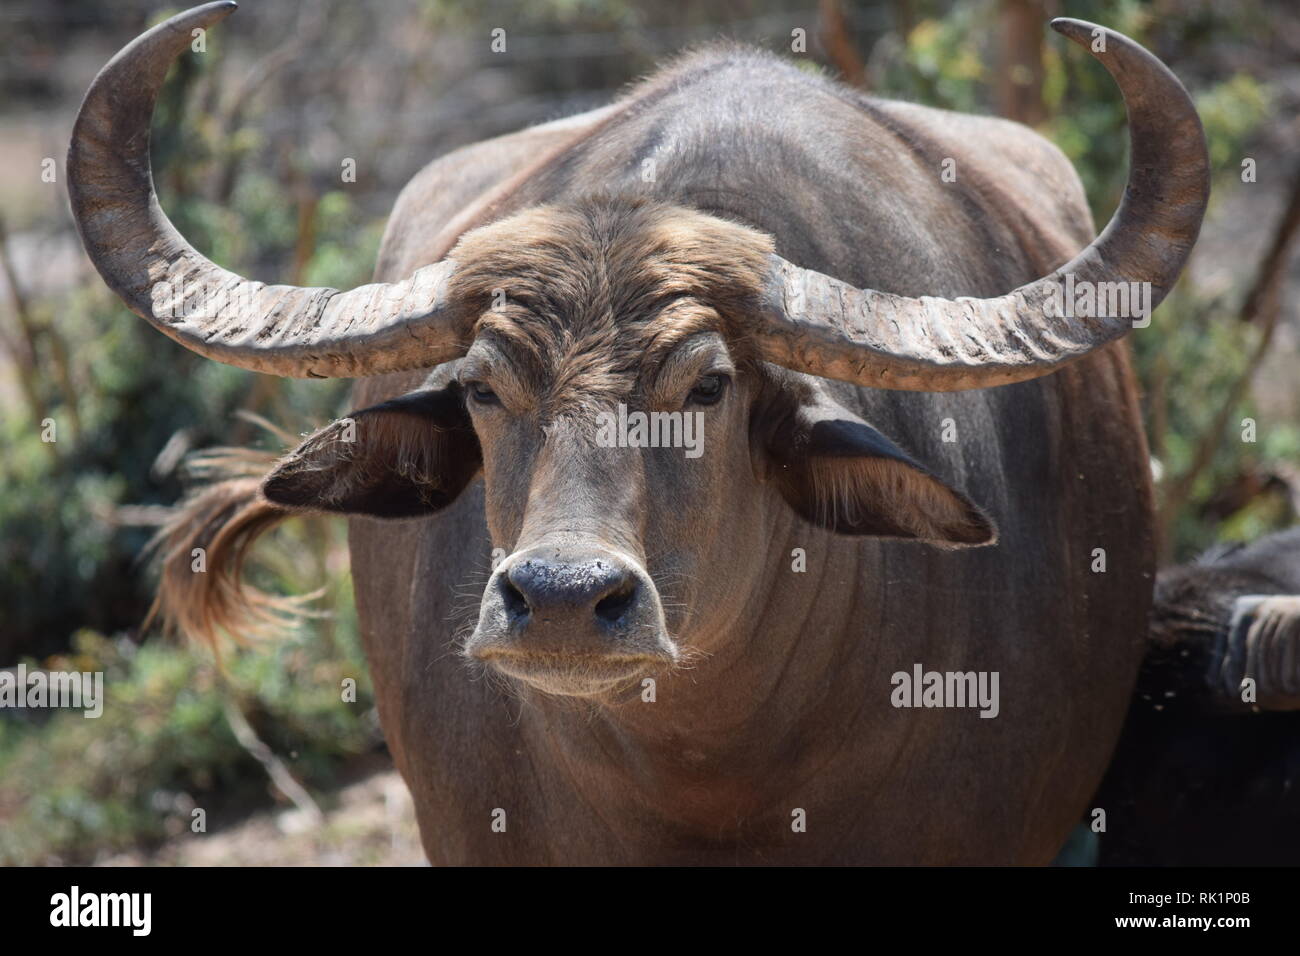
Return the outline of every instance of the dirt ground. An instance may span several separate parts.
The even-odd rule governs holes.
[[[297,809],[261,811],[236,824],[204,834],[188,835],[169,842],[151,853],[135,851],[101,860],[103,866],[427,866],[422,850],[410,795],[396,770],[390,768],[372,774],[320,799],[325,822],[315,826]]]

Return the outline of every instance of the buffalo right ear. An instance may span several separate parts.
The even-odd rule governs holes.
[[[481,450],[466,409],[460,384],[454,381],[442,387],[419,390],[393,400],[352,413],[316,432],[282,460],[263,482],[262,491],[267,500],[290,510],[334,512],[388,518],[406,518],[433,513],[451,504],[481,468]]]

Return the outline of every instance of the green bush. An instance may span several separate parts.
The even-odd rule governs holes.
[[[374,748],[380,740],[363,656],[357,644],[346,585],[337,581],[332,596],[342,608],[335,619],[223,656],[224,675],[209,655],[160,640],[138,647],[126,638],[110,639],[89,630],[77,632],[71,653],[44,662],[57,670],[103,671],[105,701],[102,716],[91,720],[78,711],[58,711],[42,722],[28,722],[8,713],[0,725],[0,864],[90,863],[102,855],[189,831],[194,807],[204,808],[210,828],[232,813],[267,801],[268,779],[261,765],[238,744],[223,711],[223,700],[234,701],[262,739],[304,784],[329,785],[343,761]],[[345,677],[356,680],[356,702],[344,702],[341,690]]]

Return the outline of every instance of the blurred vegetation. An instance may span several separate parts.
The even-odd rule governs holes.
[[[269,787],[263,768],[235,738],[222,707],[228,697],[243,713],[262,741],[285,759],[295,776],[314,787],[333,784],[342,761],[373,749],[381,739],[363,659],[349,610],[341,627],[304,629],[249,652],[229,655],[223,674],[210,658],[163,641],[137,645],[124,636],[113,640],[89,630],[76,632],[71,651],[44,662],[53,669],[104,672],[105,706],[100,718],[85,718],[80,711],[56,711],[43,722],[0,721],[0,864],[19,865],[91,863],[108,853],[190,832],[196,809],[203,809],[210,830],[240,811],[266,802]],[[341,690],[345,678],[356,680],[356,702],[343,702]]]
[[[258,444],[279,451],[281,442],[240,421],[237,411],[256,412],[292,432],[305,432],[345,409],[347,383],[281,381],[221,366],[184,351],[130,315],[93,275],[27,298],[0,322],[15,340],[15,400],[0,403],[0,662],[105,671],[109,703],[99,721],[63,712],[41,722],[0,712],[0,862],[89,861],[102,853],[185,832],[193,805],[221,812],[267,798],[266,774],[232,734],[221,702],[233,698],[266,743],[309,785],[324,786],[350,757],[375,745],[377,734],[352,609],[342,522],[292,520],[259,547],[254,583],[274,592],[303,595],[324,585],[323,616],[282,639],[225,652],[225,677],[210,655],[139,634],[153,580],[138,560],[159,507],[176,502],[186,486],[183,453],[215,444]],[[211,31],[207,56],[183,58],[164,93],[154,124],[154,162],[163,205],[184,236],[220,264],[263,279],[347,288],[368,280],[388,206],[404,178],[433,156],[418,137],[445,131],[440,150],[578,106],[594,106],[670,51],[723,33],[788,52],[791,27],[815,25],[815,10],[772,2],[647,4],[623,0],[495,0],[480,6],[420,0],[405,6],[407,35],[482,34],[494,25],[510,26],[514,54],[495,62],[448,42],[435,58],[417,41],[398,51],[378,43],[367,4],[329,4],[327,23],[305,6],[286,42],[241,74],[229,60],[232,29]],[[1264,331],[1238,318],[1258,263],[1241,262],[1232,286],[1203,289],[1185,277],[1147,331],[1132,336],[1163,495],[1186,478],[1187,492],[1167,517],[1165,557],[1183,559],[1217,539],[1248,539],[1295,521],[1292,496],[1267,478],[1300,462],[1300,429],[1294,421],[1263,420],[1250,389],[1238,389]],[[1269,6],[1173,2],[1154,8],[1128,0],[1079,0],[1068,13],[1112,26],[1150,46],[1186,80],[1201,110],[1215,165],[1215,204],[1242,188],[1239,165],[1277,109],[1269,83],[1250,69],[1221,69],[1219,47],[1266,43]],[[959,110],[996,113],[1002,95],[997,0],[844,5],[870,92]],[[1032,103],[1040,130],[1062,148],[1079,170],[1099,225],[1108,219],[1124,190],[1127,144],[1122,103],[1105,71],[1081,51],[1058,38],[1043,41]],[[354,144],[347,128],[422,109],[421,96],[448,110],[427,122],[406,119],[411,137]],[[352,184],[339,183],[338,156],[372,148],[385,165]],[[2,77],[39,107],[60,97],[57,84]],[[14,49],[40,44],[48,23],[25,8],[32,32],[0,41]],[[350,103],[344,115],[322,119],[308,108],[324,100]],[[58,223],[10,221],[8,230],[70,228],[61,208]],[[375,89],[369,102],[348,98],[353,73]],[[812,37],[812,59],[834,70],[826,41]],[[361,684],[358,703],[339,700],[344,676]],[[1260,420],[1257,443],[1239,439],[1244,418]],[[97,8],[81,25],[102,32],[109,15]],[[1213,454],[1205,468],[1196,464],[1208,430]],[[473,98],[499,88],[500,111]],[[57,442],[41,441],[45,418],[55,421]],[[114,44],[131,32],[117,23]]]
[[[7,406],[0,413],[4,460],[0,475],[0,605],[4,610],[0,665],[23,659],[31,666],[105,672],[107,706],[100,719],[84,719],[78,710],[31,722],[0,711],[0,863],[89,862],[102,853],[189,831],[189,805],[207,808],[210,822],[230,808],[265,802],[269,788],[264,770],[234,738],[222,702],[232,699],[274,753],[292,756],[291,771],[309,785],[328,784],[345,760],[381,744],[364,662],[357,643],[342,523],[290,522],[263,551],[252,578],[270,590],[304,595],[324,586],[324,620],[313,620],[284,639],[224,651],[225,678],[212,654],[157,640],[137,645],[155,580],[139,559],[157,523],[149,508],[175,503],[187,486],[183,453],[215,444],[244,443],[281,451],[284,442],[236,419],[239,410],[256,411],[294,432],[305,432],[341,413],[348,383],[283,381],[208,362],[169,341],[132,316],[96,278],[46,298],[28,299],[21,321],[31,327],[37,408]],[[209,89],[203,74],[220,71],[223,51],[215,30],[207,57],[185,57],[173,72],[155,118],[153,159],[162,203],[179,229],[213,258],[242,272],[346,289],[369,280],[384,221],[361,210],[342,186],[321,189],[307,181],[293,154],[263,155],[255,110],[233,136],[198,105]],[[342,701],[342,678],[358,680],[356,702]],[[55,424],[51,443],[39,423],[47,418]]]

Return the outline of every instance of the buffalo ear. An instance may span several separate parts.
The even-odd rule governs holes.
[[[482,454],[465,406],[460,385],[454,381],[440,388],[424,389],[354,413],[319,430],[279,462],[261,486],[267,500],[291,510],[323,511],[391,518],[405,518],[433,513],[449,505],[480,470]]]
[[[997,531],[991,520],[970,500],[911,459],[880,432],[818,390],[812,389],[797,397],[787,392],[777,403],[785,406],[762,433],[767,475],[795,511],[810,522],[841,534],[916,539],[946,548],[982,546],[996,543]]]

